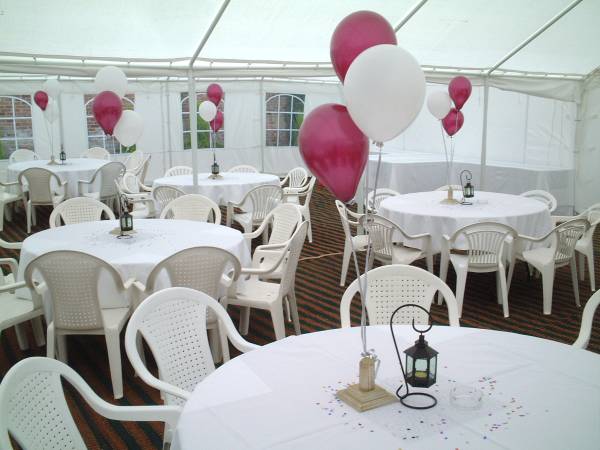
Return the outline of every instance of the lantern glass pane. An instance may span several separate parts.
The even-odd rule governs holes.
[[[433,357],[430,361],[430,370],[429,377],[431,380],[435,380],[436,379],[437,361],[437,357]]]
[[[414,374],[415,380],[426,380],[428,376],[428,360],[426,359],[418,359],[416,360],[415,361],[415,369]]]
[[[414,361],[412,357],[408,355],[406,357],[406,372],[407,376],[411,376],[413,371],[413,366],[414,368],[413,361]]]

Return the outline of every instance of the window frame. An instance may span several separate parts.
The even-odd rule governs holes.
[[[265,115],[264,119],[265,127],[265,137],[264,142],[266,147],[298,147],[298,135],[300,127],[294,129],[294,116],[301,116],[303,122],[305,112],[306,94],[288,93],[271,93],[267,92],[265,95]],[[290,105],[289,110],[281,111],[281,97],[290,97]],[[269,114],[276,114],[277,128],[270,128],[267,119]],[[289,133],[288,145],[280,145],[280,132],[285,132]],[[289,115],[289,126],[284,128],[280,127],[280,119],[281,115]],[[277,111],[268,111],[268,104],[273,98],[277,98]],[[269,132],[276,132],[275,139],[275,145],[269,144]],[[299,102],[302,106],[302,112],[294,111],[294,102]],[[294,139],[294,133],[296,133],[296,139]]]
[[[4,155],[4,149],[1,144],[4,142],[14,142],[14,151],[21,148],[28,148],[19,144],[20,141],[27,141],[31,142],[31,150],[35,152],[35,145],[33,129],[33,111],[32,107],[31,96],[26,94],[20,96],[16,95],[0,95],[0,98],[7,98],[11,99],[11,116],[0,116],[0,122],[12,122],[13,137],[8,137],[0,136],[0,149],[2,152],[3,159],[9,159],[10,154]],[[19,133],[17,131],[17,126],[16,122],[20,120],[29,120],[31,125],[30,132],[31,130],[30,137],[19,137]],[[16,116],[15,107],[15,102],[20,101],[26,104],[29,108],[29,116]],[[26,97],[31,100],[27,102]]]
[[[106,133],[97,134],[90,135],[90,129],[88,124],[88,120],[91,119],[95,120],[93,113],[93,110],[89,116],[88,113],[88,105],[93,102],[95,95],[93,95],[89,100],[85,101],[85,97],[91,94],[86,94],[84,97],[84,108],[86,120],[86,128],[88,148],[97,147],[97,145],[91,145],[90,138],[97,139],[102,138],[102,148],[106,149],[109,153],[117,155],[124,154],[128,154],[133,152],[137,149],[135,144],[129,147],[123,146],[114,136],[107,136]],[[135,94],[127,94],[126,96],[121,98],[122,102],[129,102],[135,111]],[[111,148],[107,148],[107,141],[113,142]],[[118,143],[118,152],[114,151],[117,147]],[[127,95],[133,96],[133,99],[128,97]]]

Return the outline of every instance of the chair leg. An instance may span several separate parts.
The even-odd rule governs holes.
[[[240,313],[240,319],[239,330],[241,335],[248,335],[249,325],[250,311],[250,307],[242,307]]]
[[[145,352],[144,348],[142,335],[139,332],[136,336],[136,346],[138,354],[145,367],[146,365]]]
[[[283,306],[281,300],[272,304],[271,304],[269,309],[272,317],[275,335],[276,340],[285,339],[285,325],[283,311]]]
[[[506,279],[507,283],[507,294],[510,290],[510,288],[513,275],[514,268],[516,264],[516,260],[511,264],[509,266],[508,275]]]
[[[289,303],[295,332],[296,336],[301,334],[301,329],[299,320],[299,316],[297,306],[297,300],[293,289],[288,296]]]
[[[352,252],[352,243],[346,239],[345,244],[342,265],[342,269],[340,281],[340,286],[344,286],[346,282],[347,274],[348,269]]]
[[[444,253],[446,252],[442,252],[440,256],[440,279],[444,282],[446,282],[448,267],[448,256]],[[438,305],[442,305],[443,301],[443,297],[441,293],[438,293]]]
[[[15,331],[19,348],[22,350],[26,350],[29,348],[29,344],[26,331],[23,323],[20,323],[15,325]]]
[[[269,232],[269,228],[270,227],[266,226],[262,234],[262,238],[263,244],[264,245],[268,244]],[[252,231],[251,229],[250,232]]]
[[[466,270],[455,269],[457,278],[456,281],[456,297],[458,309],[459,317],[462,317],[462,312],[463,302],[467,276],[468,271]]]
[[[588,265],[590,284],[591,290],[594,291],[596,290],[595,285],[595,275],[594,258],[594,254],[593,247],[589,247],[587,254],[586,252],[586,257]]]
[[[500,270],[496,271],[497,277],[497,285],[499,286],[498,293],[499,295],[498,302],[502,303],[503,309],[503,314],[505,318],[509,318],[508,295],[506,277],[503,267],[501,265]]]
[[[25,209],[27,222],[27,233],[30,234],[32,225],[31,224],[31,205],[28,201],[25,205]]]
[[[229,343],[227,333],[224,326],[221,326],[221,324],[219,321],[218,330],[222,355],[222,360],[224,364],[230,360]]]
[[[3,210],[5,214],[5,219],[10,222],[12,221],[12,213],[14,205],[14,203],[9,203],[8,205],[7,203],[3,209]]]
[[[34,337],[37,346],[42,346],[46,343],[42,324],[42,320],[41,316],[37,316],[31,320]]]
[[[8,208],[6,204],[2,203],[0,203],[0,231],[3,231],[4,218],[5,210],[6,209]],[[7,219],[9,215],[9,214],[7,211]]]
[[[578,280],[577,273],[576,260],[574,255],[571,259],[570,264],[572,280],[573,287],[575,298],[576,305],[579,307],[581,306],[580,302],[579,293]]]
[[[31,209],[32,223],[34,226],[37,226],[37,215],[36,211],[35,206],[31,205]]]
[[[46,357],[54,359],[55,357],[55,348],[56,340],[53,323],[50,323],[47,328],[47,340]]]
[[[307,210],[304,217],[308,222],[308,225],[307,236],[310,244],[311,243],[313,242],[312,229],[312,224],[310,216],[310,211],[309,213],[308,208],[305,209]]]
[[[540,271],[542,276],[543,290],[543,314],[547,315],[551,314],[552,304],[553,286],[555,273],[555,269],[553,265]]]
[[[427,270],[431,273],[432,273],[433,275],[434,271],[433,255],[431,252],[427,252],[426,257]]]
[[[121,354],[119,337],[119,333],[118,329],[106,329],[105,334],[109,363],[110,372],[114,398],[119,399],[123,397],[123,384],[122,375]]]
[[[66,335],[56,333],[57,351],[57,359],[66,364],[67,364],[68,358],[68,353]]]
[[[582,253],[577,252],[579,261],[578,259],[579,278],[583,281],[585,280],[585,255]]]
[[[222,355],[220,343],[220,338],[219,327],[217,323],[214,328],[207,329],[208,333],[209,345],[213,359],[213,362],[216,364],[222,360]]]

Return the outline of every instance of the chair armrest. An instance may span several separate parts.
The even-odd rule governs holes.
[[[17,181],[13,182],[4,182],[0,181],[0,186],[5,187],[18,186],[21,184]]]
[[[538,238],[525,235],[518,234],[517,236],[517,240],[522,240],[532,242],[542,242],[546,240],[552,236],[554,232],[554,230],[543,236]]]
[[[16,259],[12,258],[0,258],[0,265],[8,265],[10,268],[12,273],[16,276],[16,275],[18,271],[18,263]]]
[[[254,268],[241,268],[241,274],[252,275],[265,275],[269,274],[273,272],[277,269],[287,256],[288,251],[282,251],[280,257],[271,267],[262,269]]]
[[[245,239],[251,240],[253,239],[261,236],[266,226],[268,226],[268,222],[263,220],[263,221],[257,229],[252,232],[248,233],[243,233],[244,240]]]
[[[151,192],[153,188],[146,185],[141,182],[138,182],[140,189],[146,192]]]
[[[5,241],[2,239],[0,239],[0,248],[9,249],[13,249],[20,250],[22,247],[22,242],[11,242]]]
[[[406,234],[406,238],[409,239],[431,239],[431,235],[428,233],[421,233],[423,234],[414,235],[410,235]]]
[[[356,213],[355,213],[351,211],[346,208],[346,213],[350,216],[358,220],[359,220],[366,214]]]
[[[131,289],[129,288],[134,287],[137,289],[141,292],[145,292],[146,290],[146,286],[142,283],[138,281],[134,278],[133,277],[129,279],[124,283],[124,289]]]
[[[24,288],[26,287],[26,283],[24,281],[20,281],[18,282],[2,285],[0,285],[0,293],[9,292],[13,292],[17,289]]]

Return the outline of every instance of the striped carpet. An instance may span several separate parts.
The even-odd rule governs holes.
[[[574,302],[570,274],[568,267],[559,269],[555,280],[552,316],[542,315],[542,287],[540,278],[529,279],[525,265],[520,264],[516,269],[509,299],[510,318],[503,319],[501,306],[496,303],[494,274],[468,274],[461,326],[488,328],[527,334],[570,344],[577,338],[582,308],[577,308]],[[305,245],[297,273],[296,288],[302,331],[306,333],[339,327],[339,304],[344,288],[339,286],[344,236],[332,196],[320,186],[315,193],[311,207],[314,241]],[[66,387],[69,405],[89,449],[160,449],[162,441],[162,425],[153,423],[143,424],[108,421],[94,413],[72,389]],[[69,363],[92,387],[101,397],[113,403],[105,343],[102,336],[69,337]],[[157,391],[149,388],[134,376],[130,365],[124,361],[124,398],[115,403],[122,405],[144,405],[161,403]],[[4,375],[11,365],[28,356],[44,355],[45,347],[23,351],[19,350],[13,330],[7,330],[0,339],[0,375]],[[249,340],[260,345],[275,339],[269,313],[252,310]],[[2,238],[9,241],[22,241],[26,236],[22,209],[12,222],[6,222]],[[600,319],[596,319],[589,350],[600,353]],[[434,305],[431,313],[437,323],[447,324],[446,308]],[[579,283],[581,299],[584,305],[591,294],[588,279]],[[48,212],[40,207],[37,231],[46,227]],[[359,307],[356,300],[352,307],[352,322],[359,323]],[[454,289],[454,274],[450,268],[448,279],[450,286]],[[19,256],[16,252],[2,251],[0,257]],[[356,277],[351,263],[347,284]],[[237,322],[237,312],[233,307],[231,313]],[[598,249],[600,239],[596,235],[595,244]],[[288,324],[288,334],[292,333],[292,326]],[[29,329],[31,343],[33,338]]]

